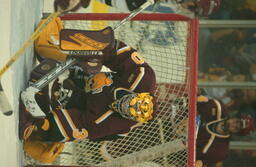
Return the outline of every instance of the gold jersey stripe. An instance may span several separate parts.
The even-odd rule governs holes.
[[[59,128],[59,129],[61,133],[64,138],[62,141],[62,142],[69,141],[70,138],[68,136],[59,118],[58,119],[58,115],[54,112],[52,112],[53,115],[56,123]]]
[[[143,123],[139,123],[141,122],[137,123],[129,128],[131,129],[129,130],[133,130],[135,128],[139,127],[143,125]]]
[[[205,146],[202,151],[204,154],[207,153],[208,150],[213,142],[215,138],[215,135],[211,135],[211,136],[208,142]]]
[[[134,82],[129,89],[130,90],[134,91],[135,90],[137,86],[140,82],[142,79],[144,75],[145,71],[144,67],[140,67],[140,73],[137,78],[136,78]]]
[[[231,136],[227,134],[228,135],[223,135],[215,133],[209,129],[209,126],[220,121],[223,121],[225,119],[216,119],[218,120],[211,121],[206,124],[206,130],[209,134],[222,138],[227,138]]]
[[[218,101],[214,99],[213,101],[214,101],[217,107],[217,119],[221,119],[222,113],[221,109],[221,105],[220,105],[219,101]]]
[[[129,132],[134,129],[134,128],[139,127],[143,125],[142,123],[136,123],[135,125],[131,126],[129,131],[125,133],[121,134],[118,134],[118,136],[122,136],[123,137],[128,136]]]
[[[116,101],[117,97],[116,98],[117,95],[117,91],[122,90],[126,90],[128,92],[133,93],[135,93],[130,90],[125,88],[119,87],[121,88],[116,88],[114,91],[114,98]]]
[[[96,120],[95,121],[96,124],[98,124],[105,120],[107,118],[113,113],[115,112],[111,110],[109,110],[102,115]]]
[[[118,134],[118,136],[124,137],[128,136],[129,132],[122,134]]]
[[[117,50],[117,55],[121,54],[132,49],[131,48],[130,46],[126,46]]]
[[[63,109],[61,110],[63,114],[68,122],[68,123],[72,129],[73,130],[77,129],[77,128],[72,119],[67,111],[68,110]]]

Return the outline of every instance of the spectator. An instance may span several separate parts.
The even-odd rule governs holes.
[[[219,10],[212,14],[209,18],[212,19],[225,19],[223,20],[232,19],[255,19],[256,17],[256,10],[255,0],[231,0],[233,1],[227,0],[222,0],[222,3],[219,9]]]
[[[218,100],[214,99],[209,99],[200,95],[198,98],[197,110],[199,115],[201,119],[201,125],[199,128],[196,145],[197,152],[196,153],[197,165],[198,167],[202,166],[207,167],[224,160],[228,157],[229,151],[229,143],[233,135],[246,135],[255,129],[254,121],[251,116],[245,115],[239,115],[233,111],[233,112],[226,110],[224,106]]]

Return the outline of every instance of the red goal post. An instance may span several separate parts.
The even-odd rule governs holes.
[[[196,138],[195,134],[197,81],[197,74],[198,32],[198,18],[193,19],[183,16],[175,14],[152,13],[143,13],[136,16],[130,21],[117,30],[115,33],[116,38],[137,49],[140,53],[153,68],[155,70],[157,78],[157,89],[156,93],[158,105],[158,117],[151,123],[135,129],[127,136],[122,139],[112,142],[107,142],[95,143],[91,141],[85,141],[70,143],[66,144],[64,152],[57,161],[52,164],[43,165],[30,159],[25,161],[27,165],[31,164],[41,167],[46,166],[51,167],[64,166],[68,167],[81,166],[122,166],[126,161],[130,161],[126,165],[135,167],[138,164],[149,166],[171,166],[184,166],[194,167],[195,163],[195,142]],[[107,26],[113,26],[128,16],[128,14],[112,13],[89,13],[85,14],[75,13],[61,16],[66,28],[94,30],[101,29]],[[134,162],[135,158],[139,162]]]

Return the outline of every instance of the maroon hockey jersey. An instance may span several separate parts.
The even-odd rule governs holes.
[[[229,135],[222,135],[215,132],[212,128],[217,121],[219,121],[225,117],[224,113],[225,111],[222,104],[218,101],[214,99],[212,99],[206,102],[198,102],[197,109],[201,119],[202,124],[200,126],[196,142],[196,159],[198,160],[202,160],[204,166],[209,166],[214,164],[227,158],[228,154],[229,147],[230,137]]]
[[[132,129],[140,124],[137,122],[123,118],[120,114],[111,110],[110,106],[115,99],[130,91],[138,93],[144,92],[148,92],[153,96],[155,91],[156,81],[155,74],[152,68],[148,65],[137,51],[121,42],[117,42],[117,49],[110,54],[104,55],[103,60],[103,64],[114,72],[102,72],[86,77],[85,82],[84,91],[74,91],[70,101],[84,107],[77,107],[71,104],[67,109],[54,109],[47,117],[51,124],[50,129],[46,132],[45,140],[56,141],[69,141],[85,139],[106,139],[111,136],[121,136],[126,135]]]

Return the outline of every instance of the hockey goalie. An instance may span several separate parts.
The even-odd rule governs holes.
[[[125,136],[134,128],[136,128],[148,122],[156,116],[155,91],[156,80],[154,71],[144,60],[142,56],[134,49],[122,42],[115,39],[112,28],[108,27],[99,31],[91,31],[71,30],[63,29],[62,21],[58,18],[51,23],[35,42],[35,47],[40,63],[31,73],[30,84],[35,82],[45,75],[58,64],[71,58],[75,58],[78,62],[76,64],[56,78],[45,87],[39,91],[30,86],[25,90],[21,92],[20,105],[20,139],[24,141],[24,151],[31,157],[39,161],[46,163],[50,163],[54,161],[62,150],[65,142],[88,139],[97,141],[108,140],[113,140]],[[104,64],[112,72],[102,72],[101,68]],[[69,53],[77,53],[73,56]]]

